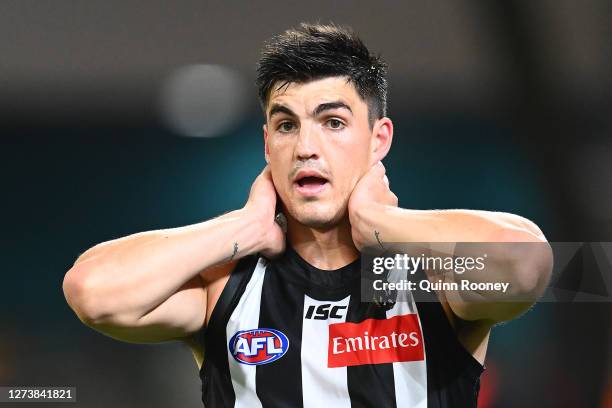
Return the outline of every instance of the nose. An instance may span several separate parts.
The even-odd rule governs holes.
[[[314,128],[316,126],[302,126],[299,132],[295,149],[295,153],[298,160],[318,159],[319,155],[319,136]]]

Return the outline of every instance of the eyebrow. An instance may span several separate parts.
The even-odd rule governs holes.
[[[320,104],[316,107],[312,113],[312,116],[318,116],[323,112],[328,110],[339,109],[345,109],[349,111],[352,116],[352,110],[349,105],[341,101],[334,101]],[[289,108],[282,104],[274,103],[271,107],[269,115],[270,120],[275,114],[284,113],[293,117],[297,117],[297,115]]]

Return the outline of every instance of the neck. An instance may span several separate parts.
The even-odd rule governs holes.
[[[352,262],[359,256],[359,252],[352,241],[351,228],[348,217],[344,217],[338,225],[328,229],[317,229],[306,226],[289,216],[287,220],[288,225],[287,238],[290,244],[299,255],[310,264],[320,269],[327,270],[333,270],[338,269]]]

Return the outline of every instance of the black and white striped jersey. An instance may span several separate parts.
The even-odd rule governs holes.
[[[479,389],[479,378],[484,368],[458,341],[439,302],[415,302],[409,292],[398,292],[398,296],[406,296],[388,307],[360,301],[360,259],[335,271],[321,270],[307,263],[289,246],[280,258],[270,261],[262,257],[250,256],[241,259],[232,273],[211,315],[208,326],[201,331],[199,338],[205,353],[205,359],[200,372],[202,383],[202,399],[206,407],[321,407],[325,408],[348,407],[475,407]]]

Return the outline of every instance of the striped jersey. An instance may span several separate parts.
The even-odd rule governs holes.
[[[331,271],[318,269],[306,262],[289,245],[282,256],[273,260],[253,255],[241,259],[231,274],[212,313],[208,324],[198,335],[206,357],[200,371],[203,404],[207,407],[334,407],[419,407],[423,408],[476,407],[483,366],[460,344],[438,300],[417,303],[409,291],[397,292],[397,301],[386,307],[361,300],[360,258],[339,269]]]

